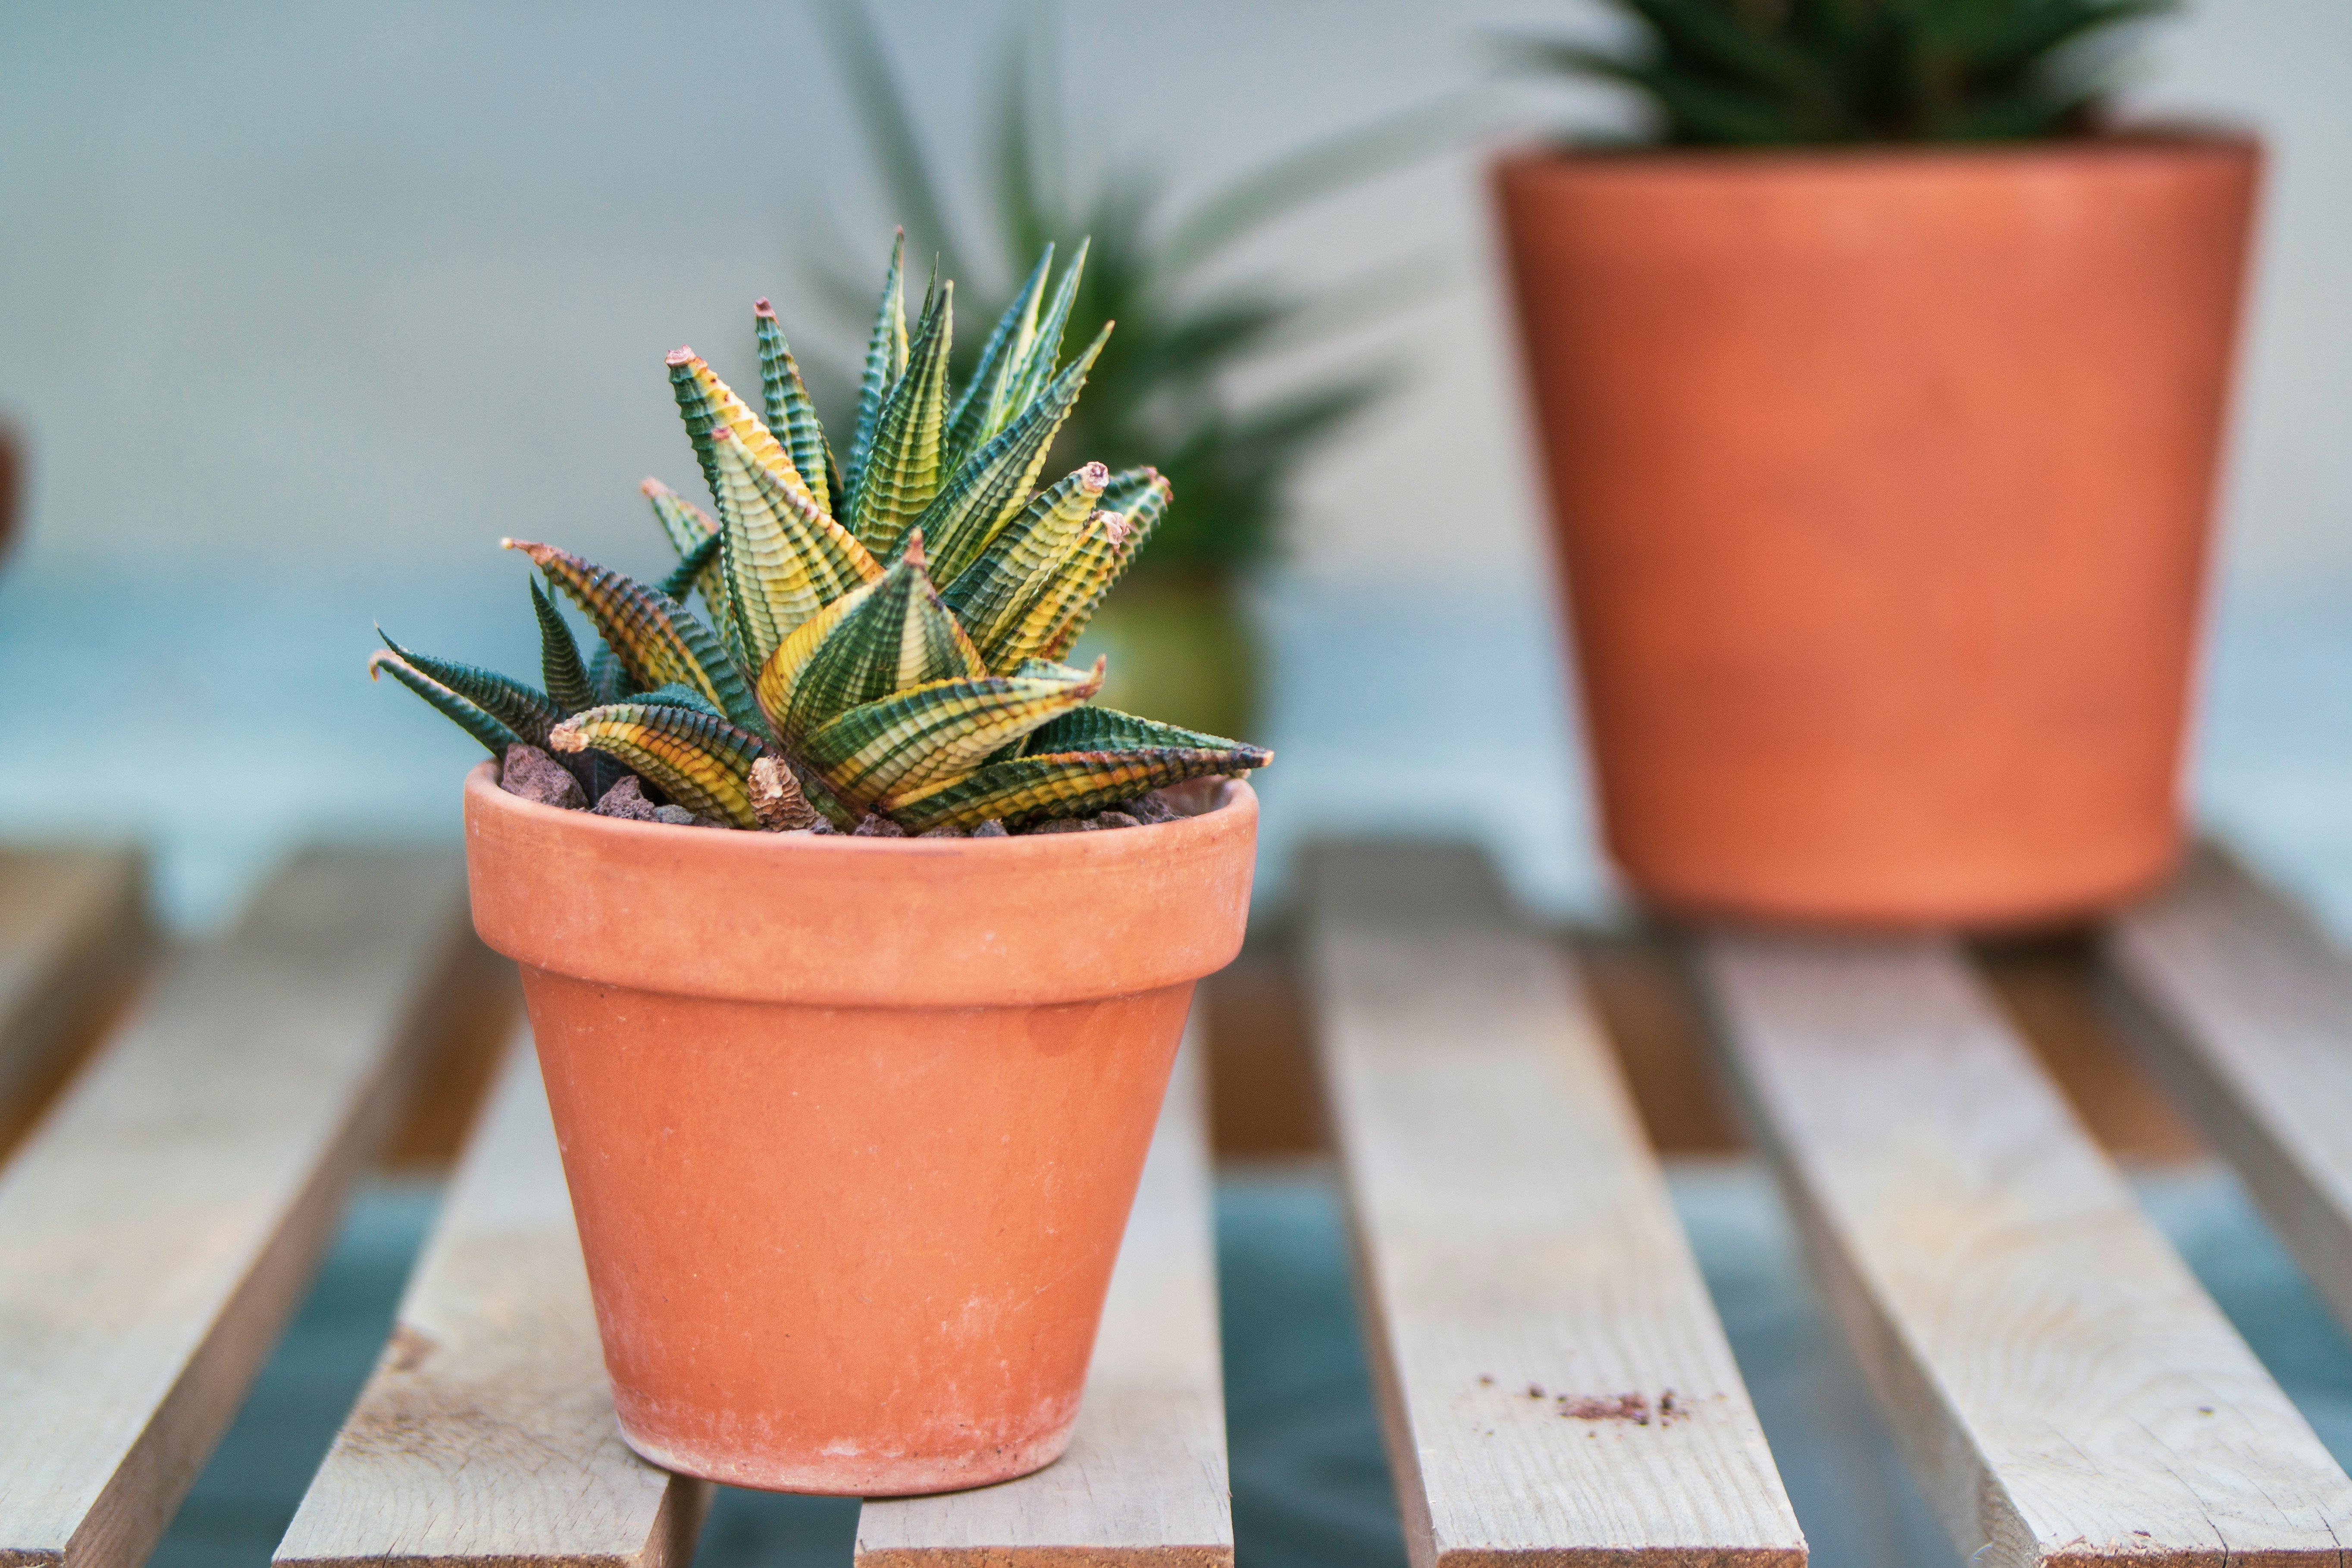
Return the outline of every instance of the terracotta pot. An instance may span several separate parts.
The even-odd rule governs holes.
[[[1066,1447],[1105,1293],[1195,982],[1238,952],[1250,889],[1257,805],[1246,784],[1228,784],[1217,810],[1144,829],[999,839],[868,839],[672,828],[533,805],[499,790],[487,763],[467,780],[465,810],[474,921],[484,941],[519,963],[583,1246],[622,1434],[635,1451],[665,1468],[740,1486],[866,1496],[943,1490],[1002,1480],[1047,1465]]]
[[[1503,161],[1495,175],[1524,331],[1607,847],[1640,894],[1677,910],[1880,924],[2003,924],[2053,919],[2100,907],[2162,877],[2180,849],[2182,735],[2259,152],[2250,141],[2147,137],[1991,150],[1540,155]]]

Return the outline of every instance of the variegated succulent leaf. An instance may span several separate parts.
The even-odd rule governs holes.
[[[562,716],[596,705],[597,700],[573,634],[557,608],[534,578],[530,584],[535,619],[540,634],[542,681],[547,696]]]
[[[943,597],[977,644],[984,646],[1003,633],[1050,575],[1080,542],[1109,476],[1101,463],[1089,463],[1039,493],[997,535],[983,552],[946,587]]]
[[[969,828],[994,817],[1017,826],[1051,817],[1090,815],[1145,793],[1203,776],[1238,774],[1270,763],[1272,752],[1242,742],[1090,705],[1063,713],[1031,733],[1024,755],[987,764],[959,782],[904,799],[894,807],[894,817],[914,832],[944,826]],[[1030,661],[1023,672],[1065,668],[1044,661]]]
[[[753,829],[759,826],[751,794],[750,771],[752,763],[769,752],[763,739],[708,710],[685,704],[643,700],[593,709],[564,721],[551,732],[550,744],[557,752],[573,753],[591,749],[608,753],[655,784],[678,805],[740,828]]]
[[[853,481],[844,523],[871,552],[891,554],[939,490],[945,476],[942,457],[952,331],[953,284],[940,286],[929,300],[910,350],[906,372],[892,387],[878,416],[876,429],[858,476]]]
[[[396,679],[486,747],[494,758],[503,759],[507,747],[521,742],[521,738],[496,717],[413,667],[393,651],[378,650],[371,655],[366,667],[372,681],[383,671],[390,671]]]
[[[1007,405],[1013,409],[1021,409],[1043,393],[1057,377],[1062,342],[1086,267],[1090,247],[1090,237],[1082,238],[1074,257],[1057,282],[1050,303],[1045,309],[1018,376],[1007,392]]]
[[[808,507],[817,507],[808,486],[779,438],[690,347],[682,347],[667,356],[674,396],[714,498],[723,511],[727,500],[720,487],[714,443],[721,428],[731,433],[756,464],[769,471],[784,488],[796,491]]]
[[[378,626],[377,632],[388,650],[405,665],[493,717],[526,743],[544,748],[548,730],[563,717],[555,704],[544,692],[495,671],[422,653],[402,647]]]
[[[944,603],[927,573],[920,532],[915,531],[901,556],[877,585],[838,621],[803,661],[785,698],[780,735],[789,745],[851,708],[935,681],[989,674],[969,637]]]
[[[858,584],[880,577],[883,569],[860,542],[801,493],[783,485],[767,466],[756,461],[743,443],[723,431],[714,434],[712,445],[720,479],[719,501],[723,576],[747,667],[756,670],[795,627]]]
[[[1007,426],[963,462],[916,522],[929,542],[935,573],[941,581],[952,582],[981,557],[1004,526],[1029,502],[1051,446],[1067,418],[1112,329],[1107,323],[1086,350]]]
[[[996,434],[1017,413],[1010,395],[1019,379],[1035,338],[1038,313],[1055,247],[1047,243],[1026,281],[997,321],[985,343],[971,381],[960,396],[950,416],[948,446],[950,463],[957,463]]]
[[[896,232],[890,258],[868,342],[859,390],[856,425],[842,488],[836,491],[842,501],[835,513],[845,513],[849,497],[860,482],[886,400],[908,362],[908,348],[904,312],[903,256],[905,237],[903,227]]]
[[[670,542],[682,560],[690,557],[719,531],[717,524],[698,508],[655,478],[642,480],[639,490],[647,498]],[[741,641],[730,609],[721,560],[715,554],[709,557],[695,583],[721,646],[742,661]],[[683,592],[671,595],[683,601]]]
[[[713,718],[723,719],[724,715],[698,689],[682,682],[673,682],[654,690],[633,695],[629,700],[634,704],[678,707],[699,712]]]
[[[991,669],[1013,669],[1028,658],[1057,658],[1075,639],[1075,632],[1063,636],[1074,624],[1081,624],[1087,605],[1099,601],[1105,581],[1114,567],[1129,530],[1124,514],[1096,509],[1051,563],[1023,584],[1017,595],[998,608],[985,628],[973,627],[974,642]]]
[[[755,330],[761,366],[764,414],[768,426],[782,442],[793,466],[821,512],[832,513],[831,471],[833,465],[822,426],[770,300],[761,298],[754,305]]]
[[[589,675],[593,705],[607,705],[636,693],[639,688],[622,665],[609,645],[600,640],[589,661]]]
[[[724,537],[717,532],[698,542],[691,553],[684,557],[656,586],[658,593],[681,603],[699,585],[706,572],[719,562]]]
[[[757,734],[765,725],[742,675],[709,629],[673,599],[621,574],[541,542],[506,540],[502,546],[522,551],[583,610],[634,684],[642,691],[678,681],[697,689],[734,723]]]
[[[1076,680],[1047,677],[964,677],[931,682],[845,711],[809,733],[799,749],[803,762],[819,774],[839,802],[853,809],[888,808],[893,799],[952,780],[980,765],[991,753],[1096,695],[1103,678],[1100,665]]]
[[[1159,523],[1171,500],[1173,491],[1163,478],[1149,468],[1139,471],[1151,476],[1149,483],[1131,492],[1133,500],[1120,513],[1127,524],[1124,533],[1114,536],[1107,530],[1100,542],[1088,542],[1087,551],[1102,551],[1104,560],[1089,560],[1085,569],[1094,584],[1087,595],[1069,602],[1060,620],[1045,634],[1036,651],[1043,657],[1058,659],[1066,654],[1080,637],[1108,594],[1115,587]]]

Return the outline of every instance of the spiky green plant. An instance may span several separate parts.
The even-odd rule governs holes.
[[[2172,9],[2174,0],[1615,0],[1644,35],[1632,51],[1612,52],[1567,42],[1524,40],[1517,46],[1533,63],[1628,84],[1651,100],[1664,142],[1683,144],[1768,145],[1897,141],[1959,141],[2044,138],[2084,130],[2106,83],[2104,56],[2083,46],[2124,24]]]
[[[1058,662],[1168,511],[1171,484],[1148,466],[1116,473],[1093,461],[1040,489],[1039,473],[1110,332],[1108,324],[1075,356],[1061,353],[1081,263],[1052,278],[1050,251],[991,333],[969,379],[950,384],[954,283],[932,280],[911,331],[906,321],[902,238],[894,247],[873,328],[846,458],[836,460],[772,310],[754,308],[764,421],[688,349],[668,356],[673,388],[716,518],[653,479],[643,487],[679,562],[654,588],[547,544],[509,540],[593,622],[603,645],[586,660],[549,596],[531,584],[542,644],[542,688],[388,644],[372,659],[499,755],[520,742],[555,752],[595,797],[625,766],[689,811],[744,828],[792,825],[808,806],[845,831],[877,813],[912,833],[1092,814],[1173,783],[1264,766],[1265,750],[1090,705],[1104,674]],[[709,623],[684,606],[689,593],[701,596]]]

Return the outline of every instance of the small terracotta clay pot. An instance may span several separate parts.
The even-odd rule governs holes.
[[[1879,924],[2019,924],[2089,911],[2161,878],[2180,849],[2182,736],[2259,153],[2250,141],[2187,137],[2095,140],[2008,149],[1539,155],[1504,160],[1495,176],[1522,322],[1607,846],[1640,894],[1682,911]]]
[[[1106,1290],[1194,985],[1239,951],[1251,884],[1257,804],[1247,784],[1225,784],[1221,805],[1190,819],[1136,829],[991,839],[877,839],[668,827],[535,805],[502,792],[487,763],[467,778],[464,809],[475,925],[486,942],[518,961],[583,1245],[622,1435],[641,1456],[673,1470],[745,1487],[867,1496],[939,1491],[1003,1480],[1047,1465],[1067,1446]]]

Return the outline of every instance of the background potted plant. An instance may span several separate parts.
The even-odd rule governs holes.
[[[738,1485],[870,1496],[976,1486],[1040,1468],[1066,1445],[1110,1271],[1194,984],[1238,951],[1251,885],[1255,797],[1233,777],[1270,760],[1264,750],[1096,706],[1104,672],[1058,663],[1106,593],[1169,514],[1164,477],[1089,462],[1040,489],[1036,480],[1107,338],[1062,353],[1080,269],[1039,264],[961,383],[950,379],[954,284],[934,281],[910,332],[894,249],[845,455],[836,459],[767,301],[755,311],[764,420],[688,349],[669,355],[670,378],[716,516],[650,479],[645,492],[680,559],[652,588],[549,545],[515,541],[551,585],[532,588],[544,686],[389,646],[373,659],[493,752],[465,785],[468,869],[477,929],[520,965],[625,1437],[656,1464]],[[584,658],[556,596],[584,612],[601,644]]]
[[[1292,486],[1307,458],[1398,384],[1399,371],[1385,363],[1288,378],[1279,390],[1243,391],[1235,378],[1356,331],[1429,292],[1439,273],[1425,257],[1381,267],[1310,297],[1261,279],[1217,279],[1213,269],[1262,227],[1351,184],[1427,153],[1463,134],[1468,106],[1448,100],[1409,110],[1274,159],[1179,207],[1152,172],[1129,163],[1089,173],[1063,132],[1057,110],[1063,90],[1049,24],[1009,37],[992,117],[973,141],[990,153],[990,219],[975,231],[952,219],[870,19],[856,0],[833,0],[820,8],[886,187],[919,246],[936,247],[952,273],[982,283],[988,310],[1015,293],[1042,247],[1088,245],[1087,268],[1069,318],[1075,337],[1118,323],[1057,444],[1055,465],[1090,456],[1118,467],[1151,462],[1187,500],[1094,621],[1088,644],[1112,656],[1105,700],[1222,734],[1251,731],[1260,686],[1258,649],[1239,594],[1249,574],[1275,558]],[[834,260],[819,258],[819,278],[845,312],[862,307],[862,293]]]
[[[1639,893],[1681,910],[1867,922],[2014,923],[2067,916],[2122,897],[2162,876],[2179,850],[2182,740],[2259,151],[2240,136],[2101,130],[2097,101],[2116,27],[2160,7],[2119,0],[1622,0],[1643,36],[1624,53],[1557,43],[1525,46],[1548,66],[1629,84],[1646,98],[1662,146],[1537,152],[1504,159],[1494,173],[1533,388],[1608,849]]]

